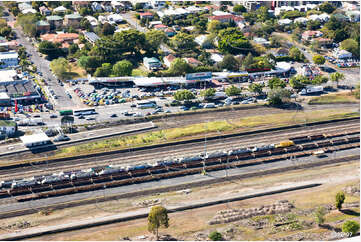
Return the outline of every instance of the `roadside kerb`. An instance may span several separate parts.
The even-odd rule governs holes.
[[[73,144],[86,141],[90,141],[98,139],[111,137],[124,134],[127,134],[140,131],[144,131],[156,128],[157,127],[151,120],[151,126],[142,128],[128,130],[124,131],[120,131],[115,133],[100,135],[91,137],[81,138],[74,140],[66,141],[55,145],[58,147],[60,147],[66,145]],[[0,154],[0,158],[2,156],[17,154],[20,154],[29,151],[29,149],[21,149],[23,150],[14,151],[3,153]],[[51,145],[47,145],[49,146],[44,146],[41,148],[52,147],[52,145]]]
[[[239,175],[234,175],[226,177],[216,178],[200,181],[184,183],[171,186],[159,187],[158,188],[142,190],[104,197],[105,196],[94,197],[78,201],[74,201],[66,202],[58,204],[20,210],[18,210],[0,214],[0,219],[8,218],[36,213],[41,209],[47,210],[48,209],[61,209],[102,202],[119,199],[150,195],[157,193],[161,193],[170,192],[204,186],[218,183],[227,182],[233,180],[250,178],[251,177],[267,175],[276,173],[287,172],[293,170],[309,168],[336,163],[347,162],[361,159],[359,154],[336,159],[327,160],[305,164],[299,165],[294,165],[286,167],[271,169],[257,171]]]
[[[139,211],[134,212],[130,212],[99,218],[95,218],[91,221],[87,220],[62,225],[52,226],[44,228],[32,229],[31,230],[0,235],[0,240],[21,240],[38,236],[82,229],[98,226],[114,223],[127,221],[136,219],[145,218],[148,216],[149,210],[151,208],[146,208]],[[192,204],[183,206],[171,206],[167,208],[169,213],[173,213],[187,210],[205,207],[220,204],[248,199],[258,197],[293,191],[310,188],[316,187],[322,185],[318,183],[309,184],[298,186],[294,186],[281,189],[277,189],[271,190],[265,192],[257,193],[252,193],[247,195],[241,196],[234,196],[229,198],[223,199],[217,199],[212,201],[202,202],[196,202]]]
[[[82,155],[67,157],[51,159],[44,161],[32,162],[38,164],[47,163],[47,164],[55,162],[74,160],[78,159],[94,157],[117,154],[126,153],[134,151],[146,150],[150,149],[159,148],[176,145],[188,144],[191,143],[204,142],[204,138],[198,138],[196,139],[192,139],[165,143],[153,145],[131,148],[103,152],[86,154],[87,155]],[[243,132],[224,135],[219,135],[207,137],[208,141],[227,138],[235,137],[239,136],[256,134],[260,133],[277,131],[291,129],[296,128],[305,127],[305,125],[297,124],[296,125],[284,126],[266,129],[249,131]],[[314,126],[324,124],[347,121],[357,120],[361,118],[358,117],[354,117],[350,118],[347,118],[332,120],[314,122],[306,124],[306,126]],[[16,168],[21,167],[29,166],[32,164],[26,163],[17,164],[4,166],[0,166],[0,170]],[[13,152],[9,154],[16,154],[16,152]]]

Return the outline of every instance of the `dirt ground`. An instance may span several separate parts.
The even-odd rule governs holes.
[[[174,192],[130,199],[124,199],[117,201],[101,203],[74,208],[54,211],[48,216],[37,214],[24,216],[1,221],[0,224],[13,224],[19,221],[26,221],[34,227],[40,227],[110,215],[128,211],[135,211],[140,208],[137,203],[158,199],[163,206],[186,204],[187,202],[207,198],[221,198],[230,194],[242,194],[276,186],[292,186],[306,182],[313,183],[322,183],[319,187],[246,200],[170,214],[170,228],[161,230],[161,234],[168,234],[179,240],[206,240],[209,233],[215,230],[219,231],[229,240],[267,240],[278,239],[296,240],[300,237],[311,239],[328,239],[332,234],[330,228],[319,228],[314,222],[313,210],[318,206],[329,206],[333,204],[335,194],[347,186],[354,185],[359,186],[359,161],[350,163],[342,164],[314,169],[294,171],[288,173],[265,176],[192,189],[188,194]],[[148,240],[152,238],[146,227],[146,218],[132,221],[102,226],[76,231],[38,237],[33,240],[122,240],[125,236],[135,240]],[[227,209],[252,208],[271,204],[286,199],[296,207],[291,212],[281,215],[272,215],[259,216],[230,223],[213,225],[207,223],[215,216],[217,211]],[[332,210],[327,214],[325,223],[336,230],[345,219],[359,219],[359,207],[351,207],[348,214]],[[279,216],[294,217],[298,220],[290,228],[286,226],[274,227],[271,222],[278,220]],[[346,203],[359,202],[359,196],[346,195]],[[268,225],[261,229],[250,226],[260,219]]]

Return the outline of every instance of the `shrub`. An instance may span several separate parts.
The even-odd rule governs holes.
[[[357,221],[349,220],[351,221],[346,221],[342,226],[342,232],[347,233],[351,233],[351,235],[355,235],[358,231],[360,227],[359,223],[355,222]]]
[[[218,241],[223,240],[222,234],[216,231],[214,231],[209,234],[209,239],[211,239],[213,241]]]
[[[345,194],[341,191],[342,192],[338,192],[336,195],[336,204],[335,204],[337,209],[340,210],[341,210],[342,206],[342,205],[344,202],[345,198]]]

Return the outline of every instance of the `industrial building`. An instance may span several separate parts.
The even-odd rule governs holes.
[[[15,52],[0,52],[0,68],[3,68],[14,67],[18,65],[18,53],[14,51]]]
[[[48,144],[51,142],[48,136],[43,132],[40,132],[35,134],[29,135],[25,135],[20,137],[21,140],[26,147],[30,148],[34,147]]]
[[[18,104],[28,105],[30,104],[39,103],[43,100],[40,92],[40,88],[33,82],[23,75],[18,73],[14,70],[0,70],[0,77],[1,75],[0,84],[0,106],[9,106],[16,100]]]

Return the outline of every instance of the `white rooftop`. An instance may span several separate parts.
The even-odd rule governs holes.
[[[50,141],[49,137],[43,132],[39,133],[30,135],[27,135],[20,137],[21,140],[25,146],[28,145],[35,143],[44,142]]]
[[[56,8],[55,7],[54,12],[63,12],[67,10],[64,6],[60,6]]]
[[[17,59],[18,57],[18,53],[16,52],[0,52],[0,60],[7,59]]]
[[[14,77],[18,76],[17,75],[16,71],[14,70],[0,70],[0,83],[6,82],[6,83],[14,81]]]
[[[228,15],[232,15],[230,13],[222,11],[214,11],[213,14],[213,16],[219,16]]]
[[[277,22],[282,25],[286,25],[292,23],[292,20],[290,19],[281,19]]]

